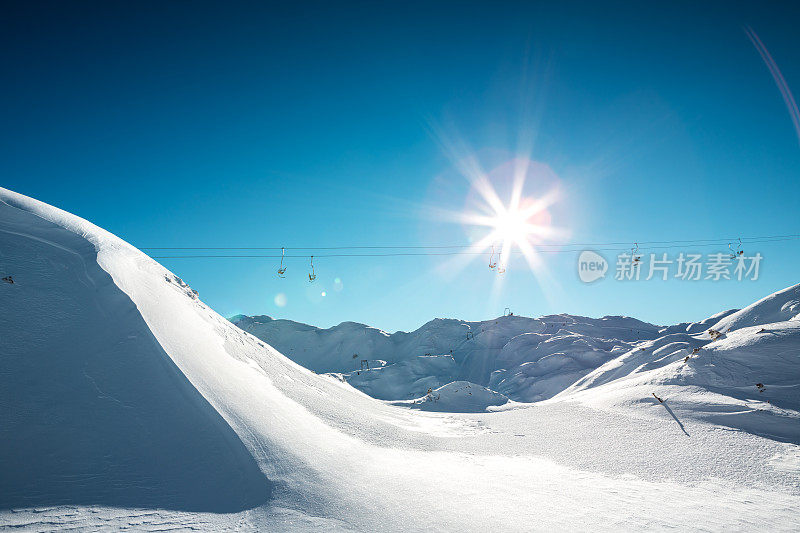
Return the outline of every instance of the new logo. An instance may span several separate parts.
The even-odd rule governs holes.
[[[604,277],[608,269],[608,264],[604,257],[595,252],[588,250],[584,250],[580,255],[578,261],[578,274],[580,279],[585,283],[590,283]]]

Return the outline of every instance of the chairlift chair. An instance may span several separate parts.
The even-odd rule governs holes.
[[[731,253],[730,252],[730,257],[731,259],[735,259],[741,256],[743,256],[744,251],[742,249],[742,245],[741,238],[738,239],[737,249],[733,250],[732,243],[728,243],[728,246]]]
[[[310,266],[311,270],[308,275],[309,279],[309,282],[314,282],[317,276],[316,275],[314,270],[313,261],[313,254],[310,258]]]
[[[490,269],[495,269],[497,266],[497,262],[494,258],[495,253],[494,246],[492,243],[491,248],[491,252],[488,265]]]
[[[278,271],[277,269],[277,273],[279,277],[283,278],[285,277],[286,267],[283,266],[284,255],[285,253],[285,249],[283,246],[281,249],[282,252],[280,265]]]
[[[638,243],[634,243],[634,246],[631,251],[632,261],[634,263],[639,263],[641,260],[641,255],[638,255],[639,251],[639,248]]]

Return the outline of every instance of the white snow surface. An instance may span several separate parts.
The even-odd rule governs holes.
[[[213,312],[180,278],[118,238],[79,217],[0,188],[0,269],[16,283],[0,283],[4,319],[0,324],[0,526],[24,530],[80,529],[85,530],[331,530],[351,531],[742,530],[795,531],[800,529],[799,330],[795,286],[730,316],[720,339],[686,323],[674,330],[641,324],[609,335],[600,320],[571,317],[534,319],[513,317],[497,320],[497,334],[472,332],[478,349],[456,353],[450,331],[458,321],[435,321],[417,338],[398,334],[397,341],[421,348],[430,365],[458,365],[460,382],[432,388],[459,410],[465,391],[480,391],[478,401],[493,412],[435,412],[370,397],[333,375],[317,375]],[[328,363],[329,355],[300,342],[308,350],[300,362],[334,373],[386,334],[343,324],[344,360]],[[550,398],[536,403],[504,402],[499,393],[520,399]],[[411,360],[384,355],[385,368]],[[565,355],[566,364],[548,362],[556,353]],[[564,334],[541,337],[549,328],[565,330]],[[368,339],[354,341],[352,328]],[[539,390],[535,382],[556,379]]]

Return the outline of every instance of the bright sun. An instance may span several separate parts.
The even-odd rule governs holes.
[[[489,268],[498,273],[504,273],[509,264],[512,254],[521,254],[537,276],[543,273],[544,265],[539,256],[542,248],[553,247],[546,242],[563,235],[563,230],[552,226],[548,210],[557,200],[559,195],[558,188],[554,187],[543,195],[536,197],[522,195],[528,169],[533,162],[527,161],[518,164],[512,177],[512,185],[507,203],[501,200],[497,190],[486,173],[480,172],[468,174],[472,187],[477,194],[474,209],[459,213],[456,219],[465,225],[487,229],[486,233],[471,245],[469,249],[471,257],[487,253]]]
[[[521,241],[526,239],[527,235],[533,228],[530,227],[526,218],[526,213],[517,209],[511,209],[497,215],[494,221],[494,231],[502,241],[517,244]]]

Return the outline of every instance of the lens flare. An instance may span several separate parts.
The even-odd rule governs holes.
[[[442,264],[438,270],[445,277],[454,278],[477,258],[488,261],[487,267],[498,275],[494,279],[492,299],[500,297],[505,278],[513,272],[512,257],[522,256],[527,267],[537,280],[546,298],[552,302],[560,292],[560,287],[549,271],[540,249],[545,246],[552,250],[553,242],[566,240],[570,236],[568,230],[554,225],[551,213],[560,198],[560,179],[547,164],[524,157],[517,157],[498,165],[488,172],[482,170],[475,156],[469,156],[469,164],[455,165],[470,184],[465,207],[459,212],[439,210],[439,215],[445,220],[461,223],[472,240],[468,253],[454,257]]]
[[[553,171],[543,163],[518,158],[498,167],[491,172],[473,176],[470,180],[474,194],[468,200],[469,206],[455,218],[468,228],[478,229],[478,238],[469,250],[476,252],[495,250],[498,254],[498,267],[504,270],[508,265],[512,253],[522,253],[531,268],[541,269],[541,262],[537,257],[537,246],[555,238],[564,238],[566,231],[553,226],[549,209],[559,198],[558,181]],[[525,195],[527,179],[534,180],[540,189],[543,185],[549,188],[535,194]],[[500,191],[504,188],[508,189],[508,202],[502,200]]]
[[[781,71],[766,47],[753,29],[746,25],[745,31],[754,46],[757,50],[773,78],[780,92],[786,106],[795,129],[798,140],[800,143],[800,112],[790,89]]]
[[[515,149],[498,148],[508,141],[507,137],[480,151],[475,151],[450,122],[445,128],[429,118],[428,125],[432,138],[436,141],[456,172],[469,183],[464,207],[458,211],[443,207],[441,202],[424,205],[425,215],[439,221],[458,223],[463,227],[471,244],[465,251],[437,265],[436,271],[443,279],[454,280],[478,257],[495,274],[491,297],[487,303],[492,306],[503,294],[504,281],[517,270],[517,262],[510,259],[521,255],[536,280],[545,298],[551,303],[563,297],[560,285],[550,273],[542,250],[552,251],[557,242],[564,242],[571,237],[569,229],[554,225],[554,217],[566,217],[569,202],[562,202],[562,181],[549,165],[531,158],[538,129],[537,104],[521,109]],[[437,176],[431,184],[445,203],[461,193],[460,185],[444,176]]]

